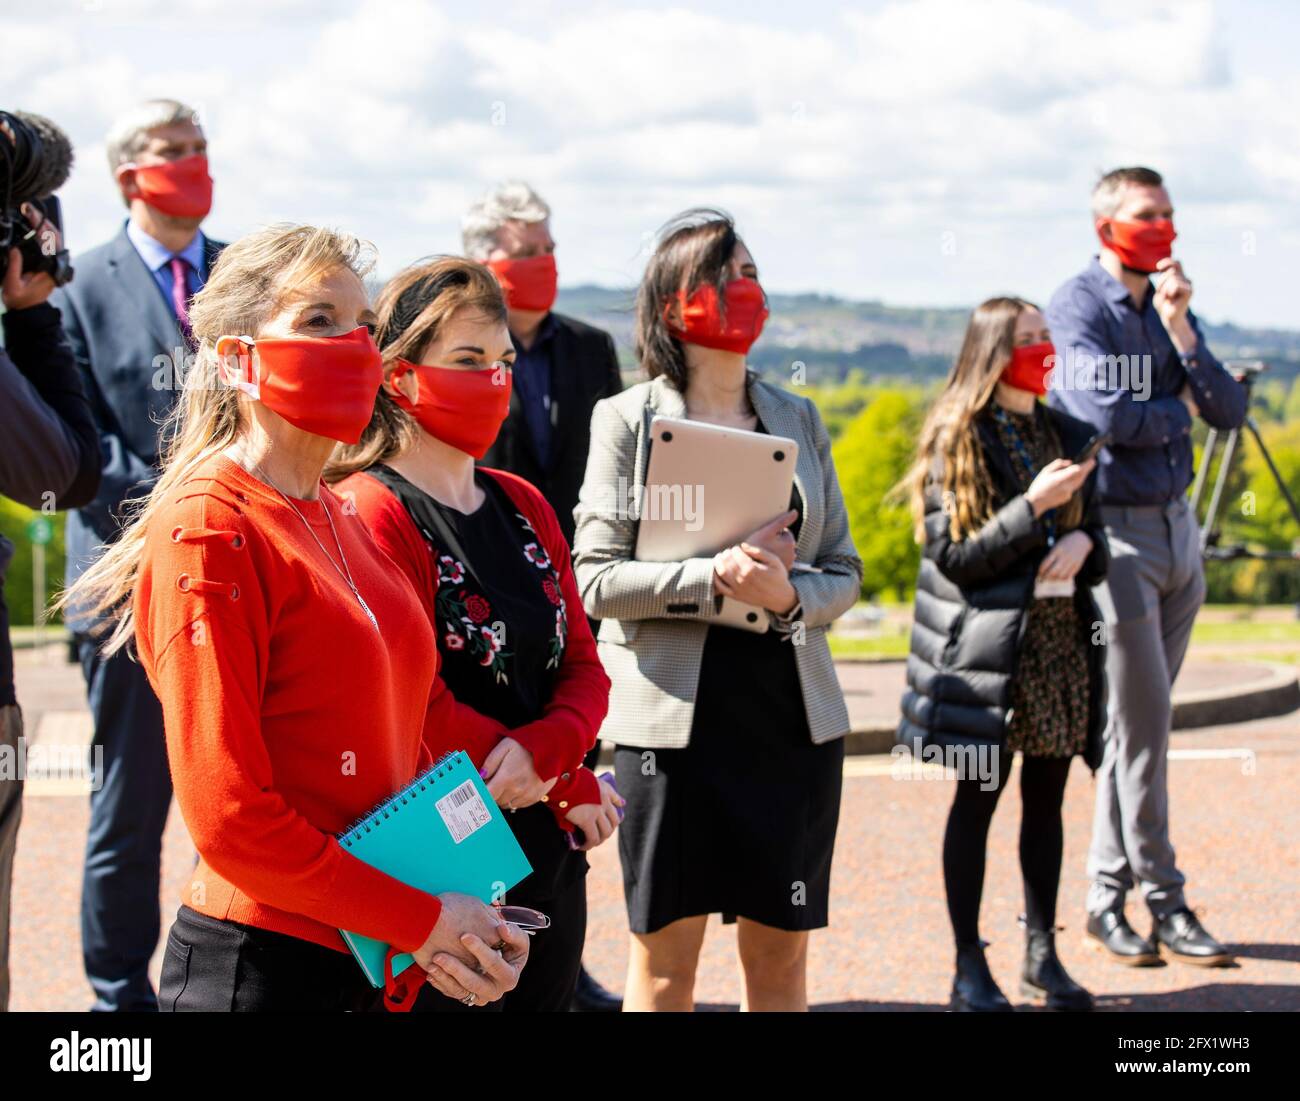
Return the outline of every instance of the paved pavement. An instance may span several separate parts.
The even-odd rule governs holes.
[[[1282,718],[1180,733],[1175,740],[1170,768],[1174,839],[1189,882],[1189,897],[1211,930],[1234,946],[1241,960],[1235,968],[1209,971],[1178,964],[1139,971],[1117,967],[1085,947],[1080,934],[1084,863],[1092,806],[1092,781],[1086,768],[1076,763],[1067,793],[1060,946],[1065,965],[1112,1010],[1217,1009],[1300,1009],[1300,844],[1295,793],[1300,785],[1300,712]],[[851,758],[846,766],[842,813],[832,883],[831,927],[813,935],[810,953],[810,998],[821,1009],[907,1010],[940,1008],[946,999],[952,963],[939,860],[940,838],[953,783],[941,778],[898,778],[888,757]],[[88,805],[76,782],[54,778],[34,781],[25,808],[15,875],[13,1010],[82,1009],[91,1001],[80,968],[77,904]],[[1015,920],[1022,905],[1015,855],[1020,803],[1013,786],[1005,793],[992,827],[982,929],[993,970],[1014,999],[1021,939]],[[19,693],[41,741],[61,742],[86,736],[79,671],[53,651],[19,654]],[[610,843],[592,854],[588,965],[607,986],[620,990],[626,961],[626,932],[616,847]],[[733,931],[713,920],[701,962],[696,998],[701,1008],[733,1008],[739,998]],[[168,922],[195,855],[175,807],[165,838],[163,908]],[[1128,911],[1140,929],[1147,927],[1138,899]],[[882,681],[869,698],[885,707]],[[853,699],[854,673],[848,670],[844,679]]]

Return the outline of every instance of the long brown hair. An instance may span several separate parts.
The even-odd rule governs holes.
[[[634,329],[634,352],[651,379],[664,374],[676,389],[684,392],[687,384],[687,369],[681,343],[669,330],[664,317],[664,306],[681,290],[691,290],[705,283],[716,284],[721,302],[727,264],[740,240],[731,217],[723,211],[707,208],[695,208],[678,215],[660,229],[656,246],[648,262],[637,293]]]
[[[276,224],[248,235],[224,248],[207,281],[190,305],[190,323],[198,346],[193,364],[184,371],[183,390],[163,429],[159,478],[148,493],[125,504],[127,519],[121,535],[54,605],[109,617],[111,632],[102,649],[107,656],[122,648],[134,635],[131,595],[136,587],[148,523],[175,487],[186,480],[198,466],[233,443],[245,430],[239,391],[221,381],[215,344],[221,336],[245,334],[256,337],[264,323],[275,314],[286,290],[322,272],[345,268],[363,279],[373,263],[373,246],[347,233],[304,225]]]
[[[384,361],[386,378],[398,358],[417,363],[450,318],[464,308],[482,313],[494,320],[506,320],[507,310],[501,288],[491,271],[479,263],[456,256],[437,256],[419,261],[398,273],[384,286],[374,306],[378,317],[376,339]],[[323,475],[330,484],[398,456],[414,445],[418,430],[412,417],[381,387],[370,422],[357,444],[336,449]]]
[[[917,541],[924,542],[925,489],[938,476],[951,537],[958,541],[977,531],[993,515],[991,487],[975,422],[992,404],[998,381],[1011,358],[1017,320],[1024,309],[1038,309],[1032,302],[1016,297],[994,297],[980,304],[972,313],[958,357],[922,428],[916,461],[900,486],[910,494]],[[1056,514],[1060,531],[1077,527],[1082,517],[1082,501],[1077,493]],[[1049,459],[1062,455],[1061,442],[1049,419],[1045,419]]]

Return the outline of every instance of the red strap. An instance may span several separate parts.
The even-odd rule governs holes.
[[[389,1012],[408,1012],[412,1009],[418,993],[425,980],[425,973],[414,960],[400,975],[395,977],[392,972],[393,959],[396,955],[405,954],[390,946],[386,954],[384,966],[385,974],[384,1005]]]

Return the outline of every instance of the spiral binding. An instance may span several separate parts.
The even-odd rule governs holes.
[[[340,844],[349,848],[361,837],[375,829],[381,821],[396,815],[400,808],[416,797],[435,781],[450,773],[462,758],[469,760],[463,751],[452,751],[444,754],[423,773],[358,819],[337,838]]]

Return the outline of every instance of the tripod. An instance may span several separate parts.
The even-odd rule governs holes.
[[[1292,560],[1300,558],[1300,550],[1255,550],[1241,543],[1223,544],[1219,542],[1218,518],[1227,479],[1237,452],[1241,431],[1240,426],[1224,433],[1222,454],[1201,533],[1201,548],[1204,559],[1231,560],[1243,558],[1273,560]],[[1226,362],[1225,367],[1246,390],[1247,412],[1244,424],[1254,439],[1277,486],[1296,524],[1300,529],[1300,509],[1278,470],[1249,410],[1254,380],[1267,366],[1258,361]],[[1210,426],[1200,465],[1194,481],[1191,505],[1194,514],[1198,515],[1200,503],[1221,432]]]

